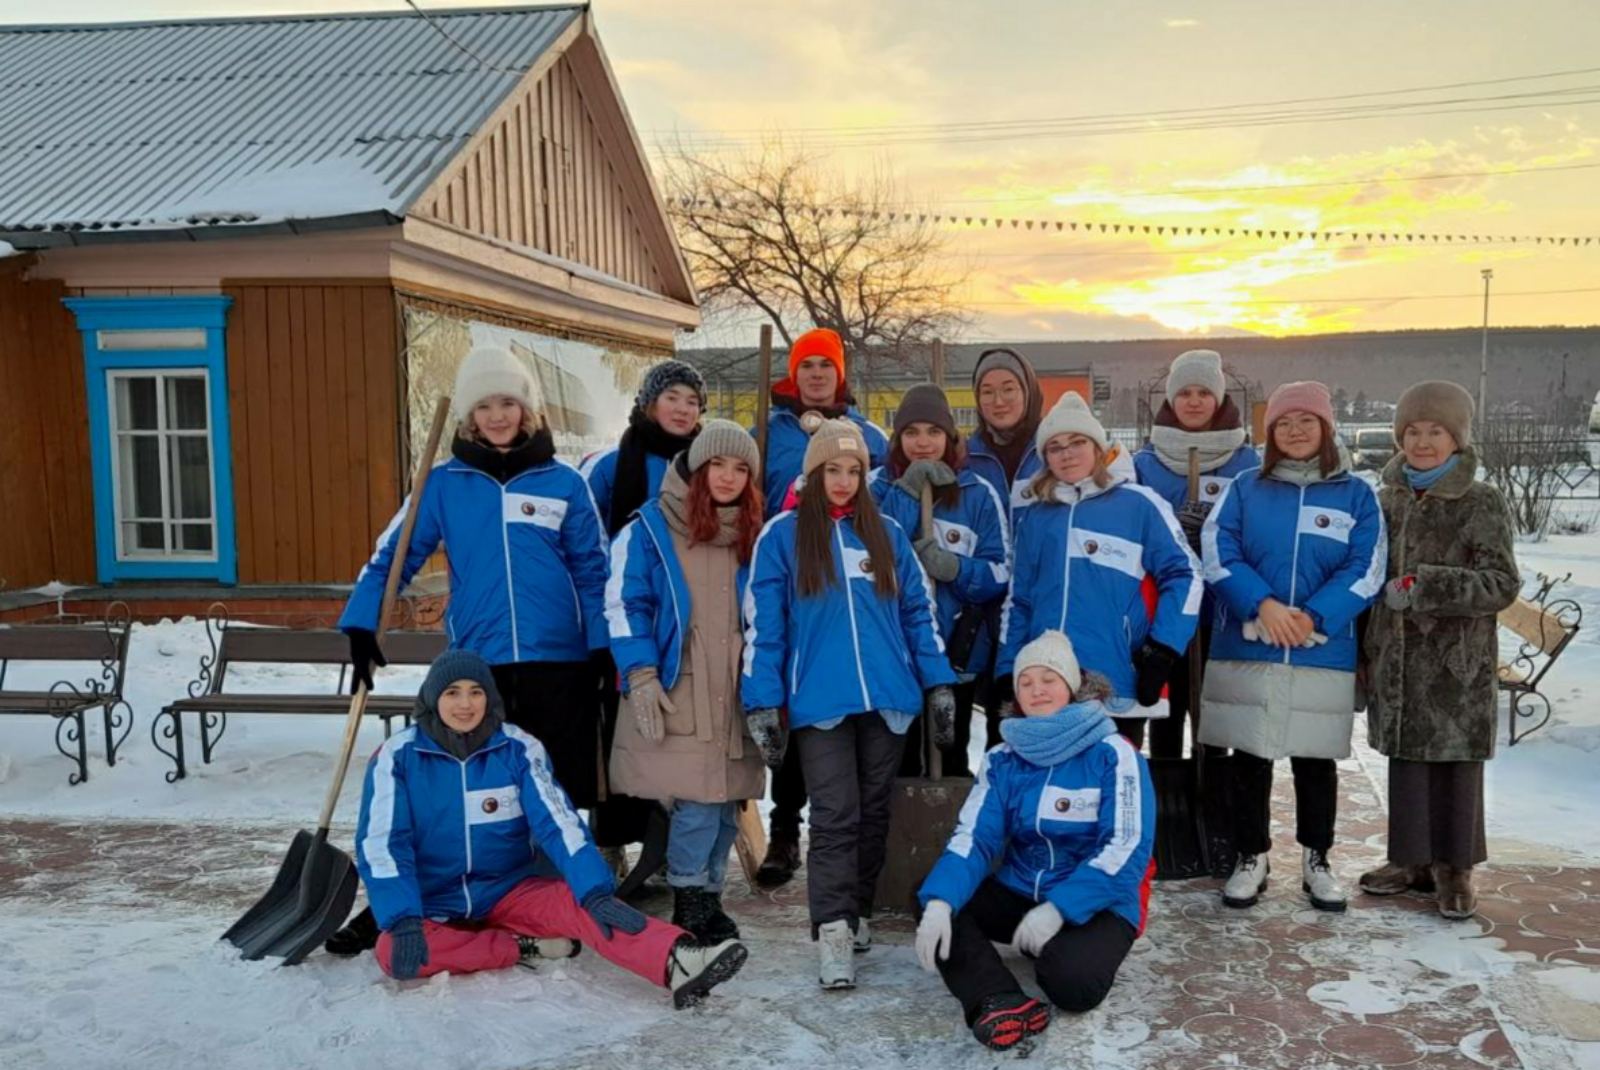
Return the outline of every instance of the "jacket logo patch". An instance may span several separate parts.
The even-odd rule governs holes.
[[[863,558],[860,563],[860,571],[865,574],[871,574],[873,570],[873,566],[870,558]]]
[[[499,800],[492,796],[483,800],[482,809],[486,814],[494,814],[499,808]]]
[[[1215,482],[1211,482],[1206,485],[1205,490],[1206,493],[1214,496],[1220,492],[1220,485]]]
[[[513,786],[472,790],[466,792],[465,807],[467,823],[472,826],[512,821],[523,815],[519,794]]]
[[[507,493],[504,500],[503,520],[509,524],[528,524],[553,530],[559,530],[566,516],[568,503],[561,499],[547,496]]]
[[[524,502],[521,507],[522,514],[526,516],[534,516],[536,513],[536,508],[532,503]]]
[[[1315,522],[1316,526],[1324,529],[1330,526],[1331,522],[1331,518],[1325,514],[1321,514],[1316,517]]]
[[[947,532],[945,541],[951,544],[957,544],[962,540],[959,532],[952,530]]]
[[[1085,541],[1083,545],[1085,553],[1091,555],[1095,554],[1099,550],[1099,545],[1097,541],[1091,539]]]
[[[1098,823],[1101,794],[1099,787],[1091,787],[1070,789],[1047,785],[1041,792],[1038,805],[1038,815],[1040,819],[1077,825],[1088,825]]]
[[[1063,797],[1059,798],[1055,801],[1055,810],[1059,813],[1068,813],[1072,808],[1073,804],[1071,799]]]

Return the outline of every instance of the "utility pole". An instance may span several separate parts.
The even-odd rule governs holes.
[[[1486,419],[1489,331],[1489,306],[1490,286],[1493,275],[1493,268],[1483,268],[1481,274],[1484,284],[1484,302],[1480,372],[1477,396],[1477,409],[1480,422]]]

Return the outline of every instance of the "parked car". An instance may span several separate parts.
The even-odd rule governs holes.
[[[1352,451],[1352,461],[1356,470],[1370,469],[1381,470],[1395,454],[1396,450],[1393,431],[1389,428],[1369,428],[1357,430],[1354,435],[1354,447]]]

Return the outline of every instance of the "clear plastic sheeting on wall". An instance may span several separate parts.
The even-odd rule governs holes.
[[[554,337],[527,330],[490,323],[407,304],[405,308],[406,368],[409,404],[409,437],[413,465],[426,439],[428,422],[436,399],[452,389],[459,364],[470,349],[479,345],[504,347],[524,363],[533,375],[539,412],[552,430],[558,455],[576,464],[589,454],[616,443],[627,424],[634,396],[645,372],[662,358],[645,350]]]

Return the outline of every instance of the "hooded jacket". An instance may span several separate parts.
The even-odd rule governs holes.
[[[472,650],[493,666],[528,661],[574,662],[608,646],[603,600],[607,571],[605,530],[588,485],[573,466],[556,458],[521,471],[503,483],[476,467],[455,459],[434,468],[425,486],[405,560],[401,564],[401,590],[442,543],[448,558],[450,598],[444,621],[451,646]],[[375,630],[383,591],[410,496],[378,538],[376,551],[358,577],[338,627]]]
[[[789,510],[768,522],[756,544],[744,603],[745,641],[741,694],[745,711],[788,706],[790,729],[829,722],[842,717],[884,710],[920,716],[926,689],[955,683],[938,627],[933,590],[903,529],[888,516],[882,521],[895,555],[892,563],[872,562],[850,516],[831,521],[836,581],[816,596],[800,597],[797,584],[799,572],[795,549],[799,514]],[[874,567],[894,566],[898,591],[894,598],[879,597],[873,579]]]

